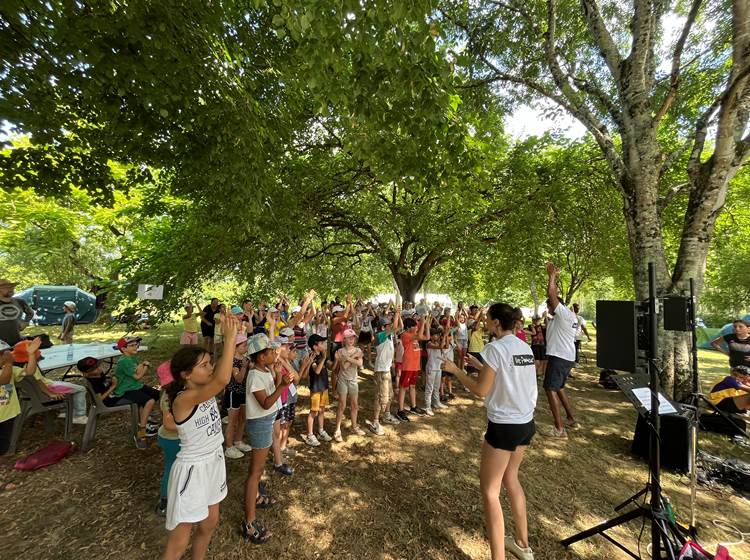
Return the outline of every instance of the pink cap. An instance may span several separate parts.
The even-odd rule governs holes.
[[[173,377],[171,371],[171,361],[168,360],[159,365],[156,371],[157,376],[159,380],[160,386],[165,386],[173,381]]]
[[[247,337],[246,335],[242,333],[238,333],[235,338],[235,346],[237,346],[247,341]]]
[[[354,330],[352,329],[347,329],[343,332],[343,336],[344,338],[351,337],[355,337],[357,336]]]

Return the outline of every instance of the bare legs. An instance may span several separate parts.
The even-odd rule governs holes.
[[[173,530],[169,532],[167,545],[161,560],[177,560],[181,558],[190,542],[191,532],[195,524],[196,528],[192,540],[192,558],[195,560],[204,560],[214,530],[219,520],[219,503],[209,506],[208,517],[197,524],[189,523],[181,523]]]
[[[561,402],[566,414],[567,419],[570,423],[574,422],[574,417],[571,405],[564,389],[555,390],[545,389],[554,423],[555,427],[558,431],[563,429],[564,425],[562,421],[559,408]]]

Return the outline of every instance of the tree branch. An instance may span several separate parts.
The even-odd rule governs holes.
[[[582,6],[585,18],[590,32],[619,89],[620,85],[622,58],[609,32],[606,27],[598,6],[596,0],[582,0]]]

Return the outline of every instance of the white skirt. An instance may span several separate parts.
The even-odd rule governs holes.
[[[227,496],[226,469],[223,451],[220,447],[216,452],[203,458],[195,460],[186,460],[176,459],[171,469],[168,486],[168,496],[166,516],[166,530],[173,530],[179,523],[194,523],[202,521],[208,517],[209,507],[222,501]]]

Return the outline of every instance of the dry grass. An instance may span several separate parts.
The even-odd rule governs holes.
[[[211,543],[212,558],[232,559],[249,557],[309,559],[489,559],[478,489],[478,452],[486,422],[482,402],[459,391],[459,396],[444,413],[390,429],[384,438],[347,436],[344,443],[309,449],[295,436],[292,446],[300,452],[293,464],[297,472],[290,479],[267,473],[268,486],[280,504],[259,516],[275,532],[272,541],[260,547],[243,542],[238,535],[247,459],[228,460],[229,495],[222,505],[222,520]],[[138,452],[128,440],[125,414],[102,419],[94,448],[87,455],[76,454],[53,467],[36,472],[11,474],[8,459],[0,465],[0,478],[12,477],[19,488],[4,492],[0,523],[4,529],[3,558],[77,559],[82,558],[155,558],[165,542],[164,522],[153,513],[162,465],[159,446]],[[636,413],[619,392],[603,390],[595,384],[597,371],[589,353],[589,364],[570,385],[570,395],[585,425],[565,442],[536,437],[521,469],[528,500],[531,543],[539,560],[628,558],[600,537],[563,549],[557,541],[613,515],[612,507],[644,485],[646,465],[628,454]],[[717,541],[734,541],[734,536],[712,524],[713,519],[749,530],[750,504],[726,488],[698,488],[698,516],[701,541],[713,549]],[[688,517],[689,483],[687,477],[665,474],[663,486],[682,520]],[[152,363],[169,355],[176,345],[177,331],[169,327],[145,334]],[[749,458],[746,450],[732,447],[723,437],[701,434],[701,447],[713,454]],[[18,457],[35,449],[46,440],[41,421],[25,430]],[[706,369],[706,385],[722,373],[723,357],[707,352],[701,356]],[[93,327],[79,327],[78,338],[113,340],[122,333]],[[634,548],[641,523],[635,522],[612,533]],[[372,389],[368,374],[361,383],[364,417],[369,417]],[[735,560],[750,560],[750,544],[729,546]],[[543,395],[537,410],[538,425],[551,423]],[[299,419],[304,420],[307,391],[303,387]],[[82,427],[74,427],[74,438],[80,442]],[[644,531],[643,547],[648,540],[648,530]]]

